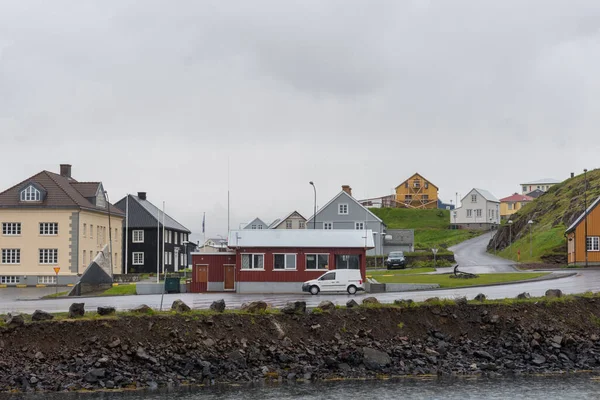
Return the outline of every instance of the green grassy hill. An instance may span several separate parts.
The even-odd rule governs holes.
[[[506,258],[517,260],[517,251],[520,250],[520,262],[553,262],[566,263],[566,255],[567,249],[564,234],[567,227],[580,215],[584,212],[584,178],[582,174],[552,187],[543,195],[520,210],[512,216],[513,223],[510,229],[507,223],[503,225],[489,245],[488,249],[493,251],[494,247],[502,250],[497,254]],[[594,170],[587,173],[588,182],[587,199],[588,205],[600,195],[600,170]],[[527,222],[532,219],[534,223],[531,228],[531,247],[529,228]],[[512,229],[512,246],[510,246],[510,233]]]
[[[396,208],[371,208],[370,210],[376,215],[383,220],[389,229],[414,229],[415,233],[415,249],[430,249],[433,247],[439,247],[446,248],[478,235],[478,232],[459,230],[450,230],[450,211],[437,209],[427,209],[423,210]]]

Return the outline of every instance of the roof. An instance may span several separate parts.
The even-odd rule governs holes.
[[[141,200],[138,196],[132,195],[128,195],[129,199],[129,207],[128,226],[131,228],[150,228],[157,227],[158,222],[162,228],[163,218],[163,211],[147,200]],[[164,227],[167,229],[175,230],[187,233],[191,233],[190,230],[165,213],[164,214]],[[115,204],[122,210],[126,212],[127,206],[127,196]],[[158,217],[160,221],[156,221]]]
[[[538,198],[546,192],[540,189],[535,189],[535,190],[529,193],[527,193],[527,196],[531,197],[535,199],[536,198]]]
[[[327,203],[317,211],[316,216],[317,216],[331,204],[337,199],[341,196],[345,195],[346,196],[352,201],[356,203],[357,205],[365,210],[378,221],[385,225],[383,221],[377,216],[361,204],[353,197],[343,190],[335,196]],[[316,215],[312,215],[307,221],[307,227],[309,221],[312,221],[315,216]]]
[[[427,182],[432,186],[439,190],[439,188],[434,184],[430,181],[428,180],[418,173],[415,173],[407,179],[398,185],[395,189],[405,184],[407,181],[416,176],[420,177],[422,179]]]
[[[45,170],[35,175],[0,193],[0,208],[76,208],[86,210],[90,210],[105,213],[109,213],[106,208],[98,207],[87,198],[96,196],[98,189],[102,184],[99,182],[80,182]],[[22,189],[31,184],[33,184],[43,189],[47,193],[42,201],[29,204],[20,201],[19,194]],[[117,215],[124,215],[121,210],[110,204],[110,213]],[[93,191],[92,195],[89,194]]]
[[[600,197],[598,197],[587,209],[584,213],[583,213],[567,228],[566,233],[569,233],[575,230],[578,225],[582,222],[586,215],[586,214],[589,215],[594,208],[599,204],[600,204]]]
[[[306,221],[306,218],[301,215],[300,213],[295,210],[294,210],[281,219],[277,219],[270,224],[272,225],[269,225],[269,229],[273,229],[280,225],[282,223],[295,214],[299,217],[305,221]]]
[[[529,196],[516,193],[513,194],[513,195],[500,199],[500,202],[516,202],[533,201],[534,199],[535,198]]]
[[[369,249],[374,248],[374,243],[373,232],[369,230],[327,230],[295,229],[293,230],[238,230],[230,231],[228,242],[230,248],[249,247],[275,247],[340,248],[365,248]]]
[[[499,203],[500,201],[492,194],[488,191],[483,189],[475,188],[468,192],[470,193],[474,190],[478,192],[482,197],[488,201],[495,202]],[[461,200],[463,200],[469,196],[469,194],[468,194]]]
[[[269,225],[270,224],[266,224],[264,221],[257,217],[247,224],[244,229],[251,229],[251,225],[253,224],[257,225],[262,224],[264,228],[264,229],[268,229]]]
[[[520,184],[522,185],[531,185],[550,184],[557,184],[562,182],[561,180],[550,178],[544,178],[546,179],[542,179],[534,181],[523,183]]]

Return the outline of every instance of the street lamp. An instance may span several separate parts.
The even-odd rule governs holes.
[[[310,181],[309,184],[313,187],[314,193],[314,206],[313,223],[313,229],[316,229],[316,187],[313,181]]]
[[[584,169],[584,183],[585,181],[584,188],[584,219],[585,245],[585,267],[588,267],[588,240],[587,219],[587,169]]]
[[[511,258],[512,260],[512,226],[513,222],[514,221],[510,220],[507,222],[509,226],[509,245]]]
[[[528,222],[529,227],[530,245],[530,258],[532,258],[532,234],[531,234],[533,222],[534,221],[530,220]]]
[[[433,248],[431,249],[434,256],[434,269],[436,266],[436,257],[438,250],[437,248]]]

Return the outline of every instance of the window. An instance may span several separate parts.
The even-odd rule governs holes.
[[[2,249],[2,264],[20,264],[20,249]]]
[[[427,189],[429,188],[429,183],[427,182],[426,181],[424,186],[426,190]]]
[[[29,186],[20,193],[20,200],[23,201],[41,201],[41,192],[34,187],[33,186]]]
[[[358,230],[363,230],[364,228],[364,223],[362,222],[355,222],[355,229]]]
[[[508,210],[513,210],[514,208],[514,204],[512,203],[508,203]]]
[[[482,217],[482,209],[476,209],[476,217]]]
[[[258,227],[259,230],[262,230],[263,229],[263,225],[261,224],[259,224]]]
[[[86,250],[83,250],[83,255],[82,260],[83,262],[83,266],[87,266],[87,259]]]
[[[336,273],[335,272],[331,272],[322,276],[319,280],[323,281],[328,280],[335,280]]]
[[[360,268],[359,257],[358,255],[336,255],[336,269],[358,269]]]
[[[264,270],[264,254],[242,254],[242,264],[241,269],[257,269]]]
[[[118,228],[115,228],[115,236],[114,241],[118,241],[119,238],[118,233]]]
[[[86,237],[87,231],[87,225],[85,222],[83,225],[83,237]]]
[[[412,195],[405,195],[405,203],[408,203],[412,202]]]
[[[39,231],[40,235],[46,235],[44,236],[53,235],[58,235],[58,223],[40,223],[39,226]]]
[[[283,270],[281,269],[290,270],[296,270],[296,254],[274,254],[274,269]]]
[[[472,203],[476,203],[477,201],[477,196],[476,194],[472,194],[471,197],[471,201]]]
[[[106,200],[105,196],[103,192],[101,192],[97,195],[96,200],[96,206],[100,208],[106,208]]]
[[[333,223],[331,222],[324,222],[323,225],[323,229],[326,230],[332,230],[333,228]]]
[[[527,186],[523,186],[523,188],[522,186],[523,192],[527,192]]]
[[[596,237],[587,237],[587,251],[600,251],[600,237]]]
[[[472,218],[472,209],[467,209],[466,212],[466,217],[468,218]]]
[[[132,238],[133,243],[144,243],[144,230],[133,230],[133,240]]]
[[[255,224],[254,223],[251,227],[251,229],[256,230],[257,229]]]
[[[94,227],[91,223],[90,226],[90,238],[94,239],[93,238],[93,229]]]
[[[286,223],[286,229],[292,229],[292,222],[291,220],[287,220]]]
[[[429,199],[427,194],[424,194],[420,197],[422,197],[422,201],[428,201]]]
[[[57,283],[56,278],[56,276],[38,276],[38,284],[55,284]]]
[[[306,254],[306,270],[324,270],[328,269],[329,259],[329,254]]]
[[[174,232],[174,244],[178,244],[178,238],[179,234],[178,232]]]
[[[173,231],[168,231],[168,243],[173,243]]]
[[[305,229],[305,222],[303,221],[299,221],[299,228],[301,229]]]
[[[338,207],[338,214],[341,215],[347,215],[348,213],[348,204],[339,204]]]
[[[133,252],[132,255],[133,265],[144,265],[144,252]]]
[[[0,276],[0,284],[17,284],[20,282],[20,278],[17,276]]]
[[[57,264],[58,262],[58,249],[39,249],[39,263],[42,264]]]
[[[8,236],[20,235],[21,233],[21,223],[2,223],[2,234]]]
[[[413,182],[413,187],[416,188],[420,188],[420,180],[416,179]]]

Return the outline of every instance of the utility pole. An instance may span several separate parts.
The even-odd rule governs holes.
[[[587,169],[584,169],[584,220],[585,242],[585,267],[588,267],[588,235],[587,212]]]
[[[313,229],[316,229],[316,189],[315,185],[313,181],[310,181],[309,184],[313,187],[314,193],[314,206],[313,223]]]

